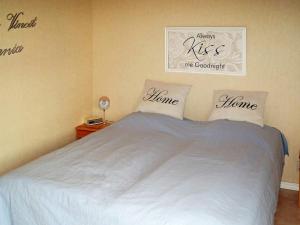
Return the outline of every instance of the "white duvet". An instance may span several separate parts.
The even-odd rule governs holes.
[[[0,178],[0,225],[7,225],[272,225],[273,221],[283,162],[283,149],[279,130],[265,126],[264,128],[248,123],[222,120],[213,122],[203,122],[183,121],[156,114],[134,113],[102,131],[97,132],[30,163]]]

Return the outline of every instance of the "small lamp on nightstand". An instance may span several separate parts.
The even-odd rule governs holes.
[[[105,118],[105,111],[109,108],[110,104],[110,100],[107,96],[103,96],[99,98],[99,100],[98,105],[101,110],[103,110],[103,122],[104,124],[107,123],[107,122]]]

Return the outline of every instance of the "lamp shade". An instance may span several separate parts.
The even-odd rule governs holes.
[[[110,104],[110,100],[107,96],[103,96],[99,98],[98,107],[102,110],[107,110],[109,108]]]

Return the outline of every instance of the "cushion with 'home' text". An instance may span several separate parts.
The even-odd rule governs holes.
[[[183,119],[183,116],[186,98],[190,90],[191,86],[189,85],[176,84],[150,80],[146,80],[145,83],[144,88],[137,111],[145,112],[156,113],[162,114],[174,117],[179,119]]]
[[[266,98],[267,96],[267,92],[253,91],[246,91],[224,90],[218,90],[214,92],[213,107],[209,120],[227,119],[237,121],[244,121],[256,124],[263,127],[264,125],[264,110]]]

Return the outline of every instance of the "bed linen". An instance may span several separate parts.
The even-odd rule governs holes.
[[[274,213],[276,209],[277,197],[282,173],[284,152],[281,134],[277,129],[266,126],[262,128],[251,123],[222,120],[207,122],[198,122],[187,120],[181,120],[157,114],[143,113],[133,113],[108,128],[90,135],[42,157],[5,175],[0,178],[0,225],[7,225],[269,225],[273,224]]]

